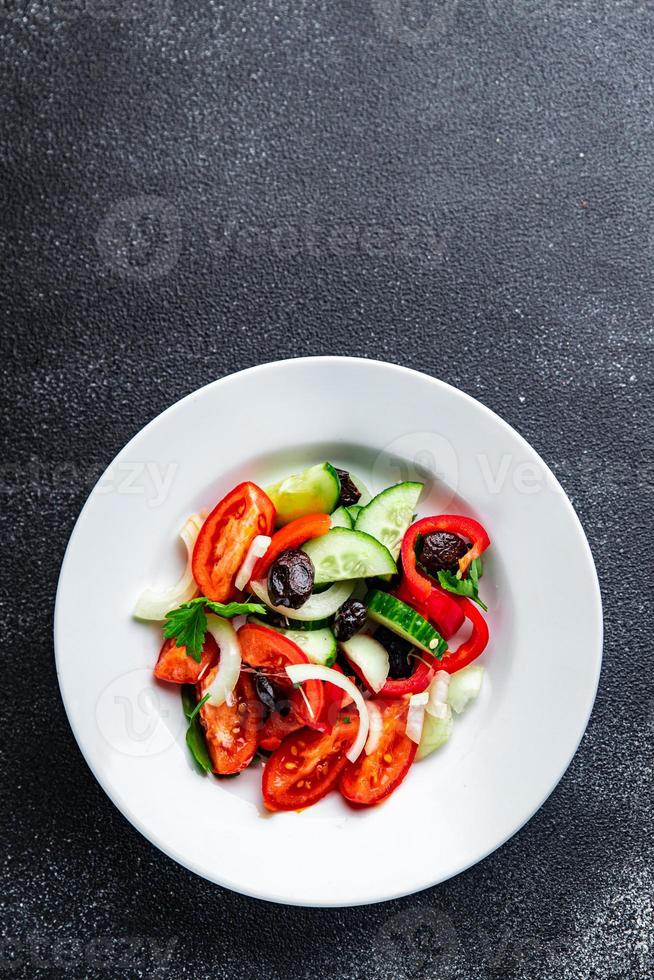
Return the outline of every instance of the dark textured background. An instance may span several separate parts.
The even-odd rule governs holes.
[[[350,0],[246,0],[228,5],[199,0],[1,0],[2,84],[2,275],[3,353],[2,562],[5,569],[2,722],[2,913],[5,939],[0,967],[17,975],[316,978],[646,978],[654,974],[651,624],[652,424],[653,100],[654,8],[634,0]],[[581,749],[553,796],[520,834],[479,866],[438,888],[386,905],[338,912],[276,908],[220,890],[173,864],[131,829],[95,783],[73,740],[57,693],[51,641],[53,598],[63,552],[80,507],[101,469],[146,421],[200,384],[261,361],[323,351],[390,359],[441,377],[477,397],[517,427],[555,470],[580,514],[598,564],[606,613],[605,664],[597,704]],[[414,853],[417,835],[408,827],[405,839],[387,843]]]

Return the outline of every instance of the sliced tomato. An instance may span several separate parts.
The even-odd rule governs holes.
[[[305,727],[284,739],[280,746],[268,759],[264,769],[262,787],[265,807],[273,811],[302,809],[314,804],[335,787],[347,762],[346,753],[354,740],[358,729],[358,719],[353,716],[342,715],[329,733],[321,733]]]
[[[329,731],[339,718],[341,708],[350,703],[351,699],[342,689],[333,684],[327,682],[323,684],[324,707],[323,708],[323,718],[325,722],[325,730]],[[344,672],[339,664],[335,663],[331,668],[344,676]]]
[[[305,721],[295,707],[289,706],[285,714],[273,710],[263,725],[259,738],[259,744],[262,749],[272,752],[276,750],[287,736],[305,726]]]
[[[403,700],[388,701],[380,700],[375,702],[383,714],[383,727],[378,745],[370,755],[362,753],[355,762],[347,766],[341,778],[339,786],[341,793],[349,802],[359,806],[367,806],[376,804],[387,798],[402,782],[415,758],[417,746],[406,734],[405,730],[408,707],[408,703]]]
[[[218,662],[218,647],[213,637],[207,632],[205,639],[200,662],[187,655],[185,646],[177,646],[174,638],[169,639],[164,642],[154,669],[154,674],[158,679],[178,684],[195,684],[206,672]]]
[[[307,656],[295,643],[286,637],[264,626],[246,624],[239,629],[238,635],[243,661],[250,666],[267,673],[279,688],[288,691],[294,687],[285,672],[285,667],[290,664],[309,663]],[[299,692],[294,690],[294,702],[300,706],[298,710],[305,724],[323,731],[326,726],[323,717],[324,698],[322,681],[311,680],[303,683],[303,691],[310,709]]]
[[[192,561],[193,575],[203,595],[214,601],[225,602],[232,599],[237,593],[234,582],[252,541],[258,535],[269,535],[274,525],[275,509],[267,495],[254,483],[246,482],[238,485],[214,508],[202,526],[195,545]]]
[[[261,727],[263,708],[257,697],[252,679],[248,674],[242,672],[233,694],[233,703],[229,706],[225,703],[218,706],[207,703],[200,708],[199,715],[201,724],[204,730],[208,750],[214,772],[220,775],[230,775],[240,772],[249,765],[257,749],[259,731]],[[204,697],[217,669],[215,666],[197,686],[197,695],[199,701]]]
[[[331,517],[327,514],[319,513],[304,516],[289,523],[274,534],[270,545],[266,553],[257,563],[253,571],[252,580],[256,581],[265,577],[271,565],[282,552],[290,548],[297,548],[308,540],[325,534],[331,529]]]

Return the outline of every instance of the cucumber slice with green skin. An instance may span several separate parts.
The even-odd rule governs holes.
[[[394,573],[397,571],[395,562],[386,548],[370,535],[353,530],[342,528],[334,528],[325,534],[306,543],[302,548],[314,563],[315,575],[314,582],[318,585],[328,582],[334,582]]]
[[[294,621],[298,620],[308,624],[331,617],[349,597],[354,590],[357,583],[353,581],[342,581],[334,584],[323,592],[311,595],[304,604],[297,609],[290,609],[286,607],[275,606],[270,599],[266,582],[262,580],[251,582],[251,590],[267,607],[289,620]],[[339,533],[331,531],[327,534]]]
[[[296,474],[290,476],[266,489],[267,494],[275,506],[277,526],[282,526],[300,517],[316,513],[331,513],[337,505],[340,494],[340,480],[333,466],[329,463],[322,463]]]
[[[340,527],[348,529],[352,529],[354,525],[354,522],[347,508],[340,506],[335,510],[331,516],[331,524],[332,528],[336,527]]]
[[[334,616],[327,617],[310,621],[294,620],[286,620],[286,623],[280,628],[307,631],[321,630],[327,628],[331,629],[333,624]],[[259,617],[260,624],[274,628],[278,628],[277,625],[267,621],[264,617]]]
[[[331,629],[325,628],[309,631],[290,629],[286,629],[271,625],[263,620],[256,617],[249,617],[248,622],[268,628],[283,635],[292,641],[305,652],[310,662],[329,667],[335,662],[337,654],[337,645],[335,637]]]
[[[374,693],[378,693],[382,688],[387,680],[390,668],[389,654],[380,642],[365,634],[357,634],[349,640],[340,643],[340,647],[348,660],[355,666]]]
[[[357,505],[352,505],[346,508],[352,520],[354,525],[359,514],[362,509],[362,505],[356,504]]]
[[[306,631],[310,631],[319,630],[332,627],[334,616],[328,617],[312,621],[292,620],[292,628],[297,630]]]
[[[408,605],[395,597],[381,591],[373,590],[366,595],[365,602],[370,618],[389,629],[414,645],[430,653],[437,658],[441,658],[447,648],[446,642],[432,625]]]
[[[399,555],[404,534],[412,522],[417,503],[424,485],[417,482],[404,482],[386,489],[379,494],[359,512],[354,529],[370,534],[386,546],[395,560]]]

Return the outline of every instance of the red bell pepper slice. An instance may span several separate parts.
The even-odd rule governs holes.
[[[416,659],[416,666],[410,677],[387,680],[377,696],[382,698],[393,699],[424,692],[428,688],[440,664],[433,656],[422,649],[419,654],[420,660]]]
[[[331,528],[331,516],[322,512],[301,517],[289,523],[274,534],[269,548],[255,566],[251,579],[255,581],[265,578],[271,565],[282,552],[290,548],[296,548],[311,539],[326,534]]]
[[[453,597],[437,586],[433,586],[429,595],[426,599],[417,599],[413,594],[405,576],[393,594],[413,608],[426,619],[434,622],[442,636],[447,640],[457,632],[464,623],[465,615]]]
[[[459,535],[471,542],[472,546],[459,561],[459,573],[464,574],[473,560],[480,556],[490,544],[490,540],[483,526],[473,519],[457,515],[439,515],[421,519],[410,526],[404,536],[401,550],[403,571],[409,588],[416,600],[427,601],[434,583],[417,568],[416,544],[419,536],[424,536],[437,531],[441,531]]]
[[[439,664],[439,668],[453,674],[468,665],[481,655],[487,645],[489,637],[489,632],[487,624],[478,607],[469,599],[465,597],[457,597],[455,601],[459,603],[465,615],[472,622],[472,634],[456,650],[446,652]]]

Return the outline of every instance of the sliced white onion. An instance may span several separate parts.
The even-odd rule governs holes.
[[[271,537],[264,535],[257,535],[253,540],[249,548],[243,563],[235,579],[235,586],[238,591],[243,590],[249,581],[258,559],[265,555],[271,543]]]
[[[325,666],[310,664],[293,664],[286,666],[286,672],[293,683],[298,684],[310,680],[317,680],[333,684],[350,695],[359,715],[359,729],[355,740],[346,755],[350,762],[355,762],[366,744],[369,730],[369,717],[366,704],[361,693],[354,683],[339,672]]]
[[[209,704],[220,705],[226,702],[230,707],[233,702],[232,694],[239,678],[241,667],[241,652],[237,634],[230,622],[212,614],[207,614],[207,628],[217,643],[219,650],[219,662],[217,671],[211,682],[204,688],[204,693],[210,693]]]
[[[448,703],[454,712],[461,713],[468,703],[479,695],[484,677],[484,667],[476,664],[471,664],[451,675],[448,693]]]
[[[193,598],[198,590],[192,574],[192,557],[195,544],[204,520],[199,514],[193,514],[185,522],[180,532],[180,536],[187,550],[187,558],[186,567],[180,579],[172,586],[167,589],[161,590],[150,588],[143,591],[137,600],[134,610],[134,616],[139,619],[161,621],[165,619],[166,613]]]
[[[450,681],[450,675],[447,671],[440,670],[435,675],[430,685],[428,701],[426,708],[427,712],[436,718],[445,719],[448,715],[449,710],[448,699],[448,692]]]
[[[369,718],[369,732],[365,747],[366,756],[372,754],[378,747],[383,729],[383,715],[381,710],[375,701],[366,702]]]
[[[409,738],[417,744],[420,743],[424,722],[425,710],[428,699],[427,691],[414,695],[410,698],[406,724],[406,733]]]
[[[320,593],[311,595],[307,601],[298,609],[291,609],[273,604],[269,595],[266,582],[260,580],[251,583],[251,588],[255,595],[271,609],[288,619],[298,620],[307,622],[322,619],[334,614],[352,593],[356,585],[356,580],[349,580],[336,583],[326,590]]]

